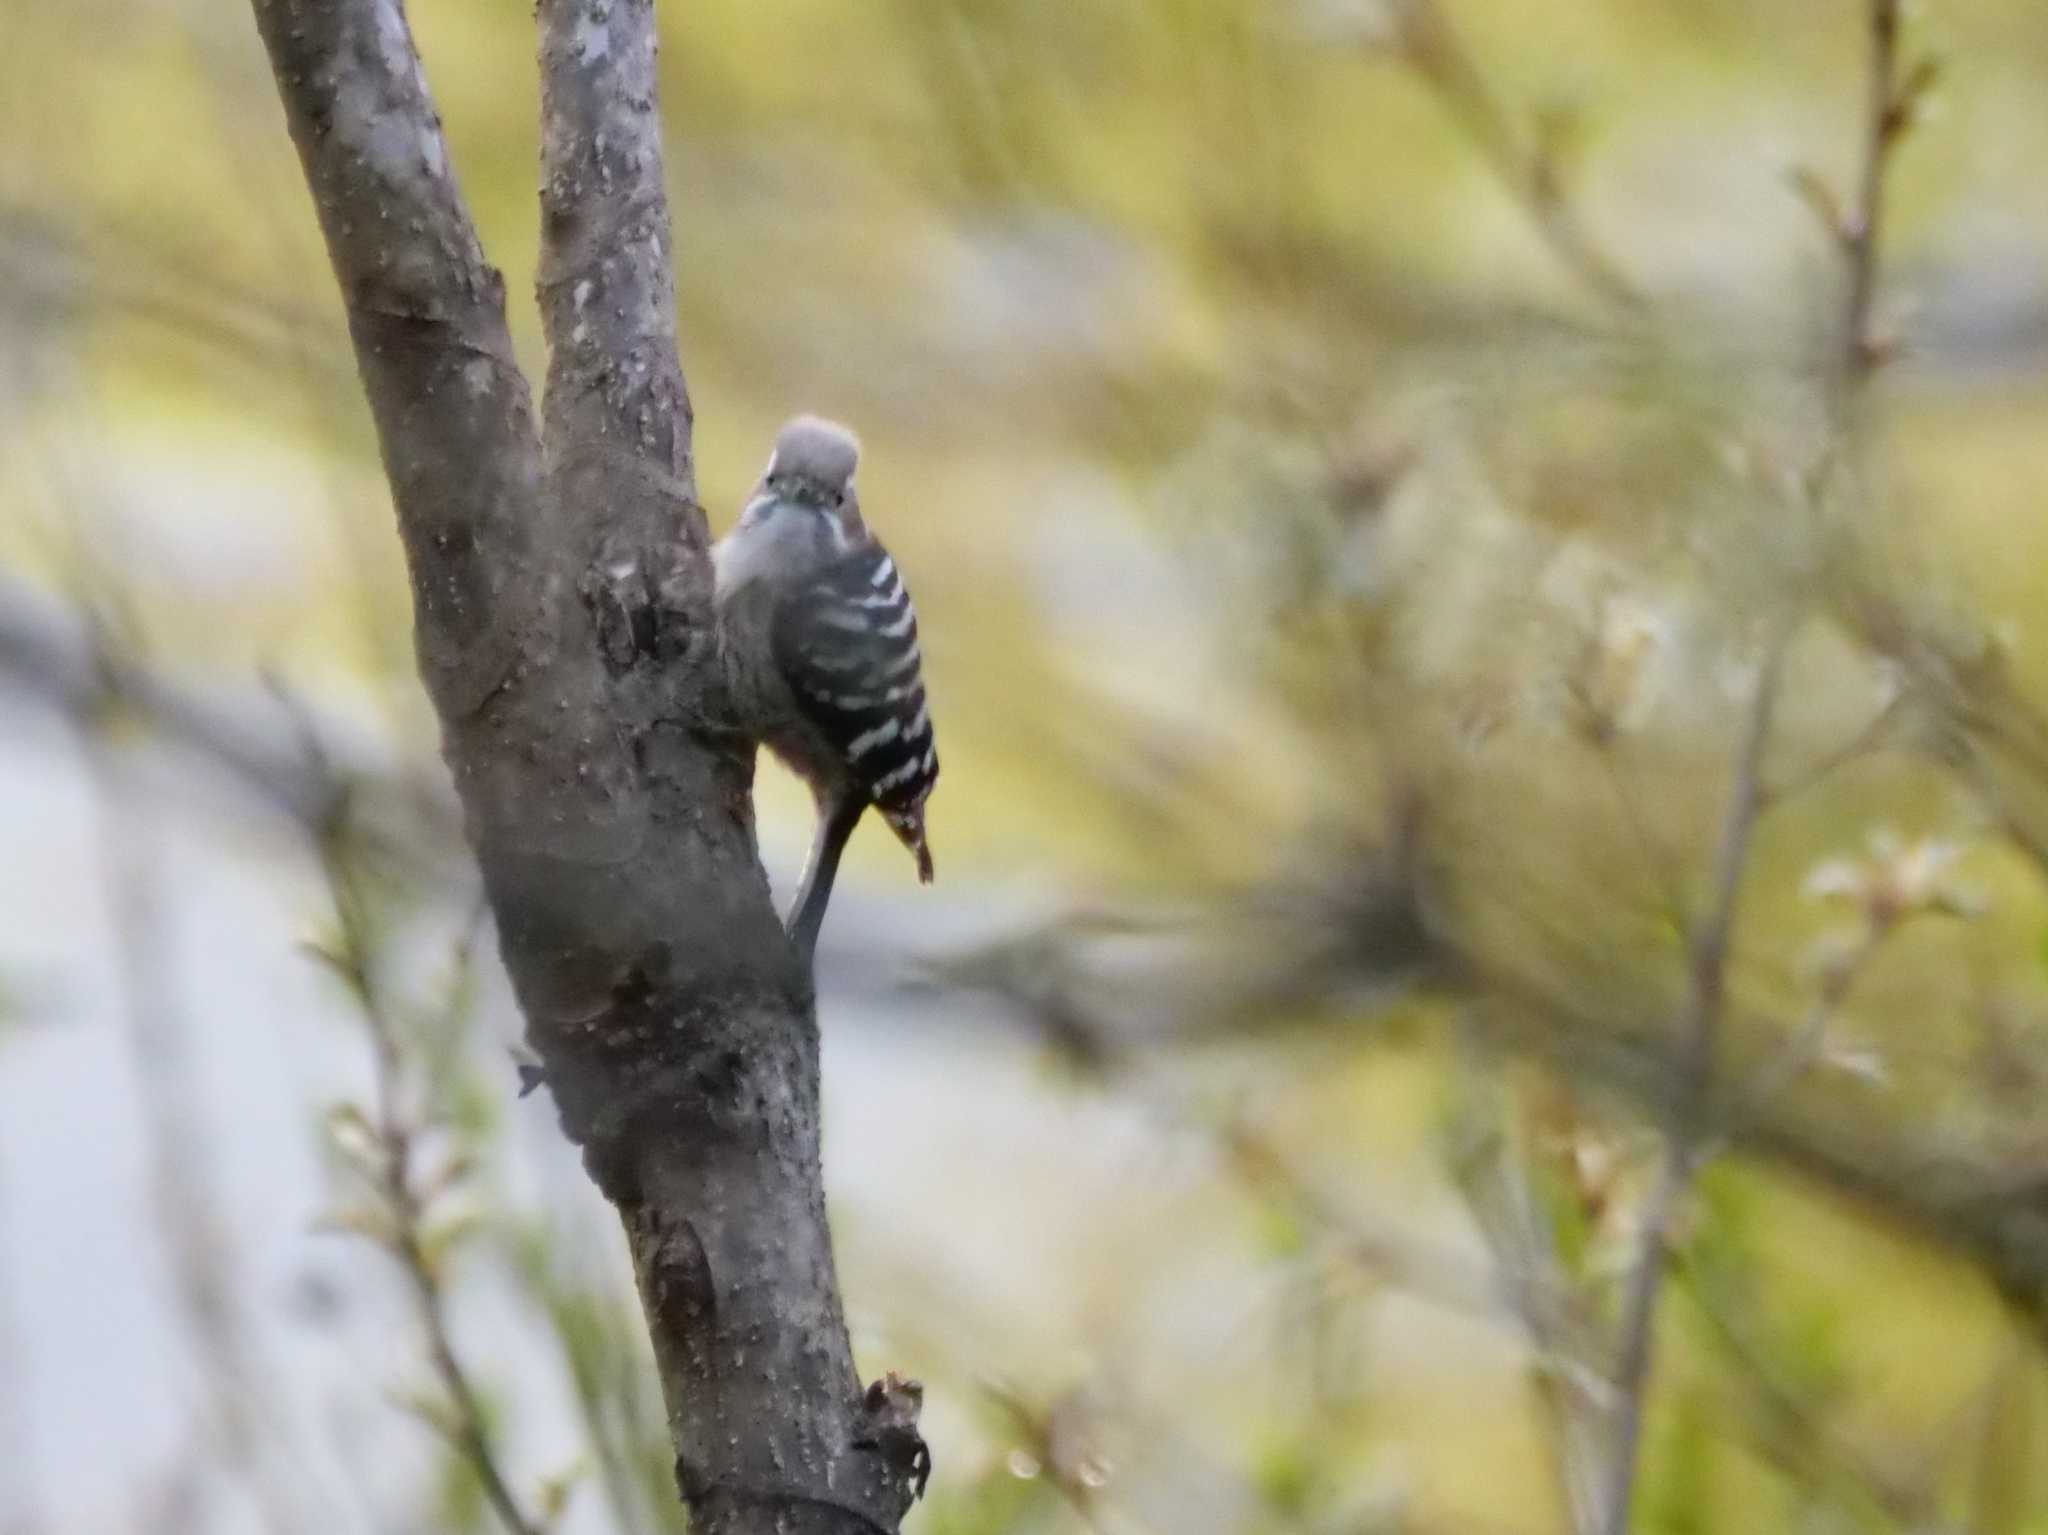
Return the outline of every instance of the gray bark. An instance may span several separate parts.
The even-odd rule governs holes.
[[[551,355],[540,427],[507,336],[502,277],[487,263],[460,196],[400,0],[253,0],[331,257],[393,494],[414,588],[417,653],[513,982],[563,1120],[628,1236],[668,1404],[679,1482],[698,1530],[724,1532],[894,1531],[910,1497],[903,1470],[857,1444],[866,1426],[834,1274],[819,1166],[818,1040],[809,978],[784,939],[753,844],[750,744],[731,732],[713,671],[706,522],[693,493],[690,406],[675,346],[670,237],[656,99],[653,0],[541,0],[543,244],[539,298]]]

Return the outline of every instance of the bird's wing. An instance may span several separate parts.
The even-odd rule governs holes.
[[[771,642],[776,663],[808,718],[837,748],[855,779],[907,840],[919,807],[937,780],[938,756],[922,671],[915,607],[890,555],[871,540],[829,565],[781,603],[774,620]]]

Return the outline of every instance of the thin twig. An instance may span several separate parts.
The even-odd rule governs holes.
[[[1471,138],[1484,161],[1528,215],[1535,230],[1559,261],[1601,300],[1625,312],[1639,311],[1645,303],[1642,294],[1591,236],[1563,184],[1562,172],[1549,148],[1540,142],[1526,147],[1509,114],[1435,0],[1398,0],[1395,16],[1402,53]]]
[[[1477,1320],[1499,1320],[1503,1313],[1497,1280],[1482,1268],[1449,1251],[1424,1249],[1420,1244],[1364,1219],[1329,1195],[1260,1130],[1238,1118],[1222,1125],[1199,1126],[1211,1135],[1223,1165],[1247,1193],[1284,1204],[1289,1215],[1330,1240],[1343,1260],[1365,1274]],[[1182,1116],[1173,1122],[1183,1128],[1200,1122]],[[1544,1303],[1554,1309],[1557,1299],[1545,1291]]]
[[[1788,1382],[1733,1308],[1723,1304],[1703,1275],[1684,1266],[1674,1278],[1692,1301],[1727,1364],[1740,1375],[1740,1387],[1753,1396],[1771,1421],[1754,1437],[1760,1454],[1789,1472],[1811,1473],[1814,1461],[1855,1488],[1891,1521],[1907,1529],[1923,1526],[1931,1514],[1924,1499],[1905,1480],[1868,1457],[1826,1424],[1793,1383]],[[1806,1454],[1796,1459],[1786,1441],[1789,1435]]]
[[[1657,1181],[1642,1211],[1637,1253],[1629,1271],[1615,1384],[1613,1441],[1603,1504],[1603,1528],[1607,1535],[1624,1535],[1629,1526],[1649,1377],[1653,1363],[1655,1321],[1667,1264],[1669,1240],[1690,1181],[1690,1157],[1684,1140],[1674,1133],[1666,1139]]]
[[[1765,806],[1773,808],[1814,788],[1845,766],[1866,756],[1884,744],[1884,738],[1901,716],[1908,695],[1902,690],[1891,698],[1875,716],[1849,740],[1823,754],[1782,781],[1766,785],[1763,792]]]
[[[1751,1084],[1741,1092],[1729,1115],[1751,1116],[1768,1107],[1822,1055],[1833,1023],[1868,963],[1897,925],[1893,919],[1871,919],[1852,950],[1826,969],[1819,989],[1798,1029],[1762,1067]],[[1701,1150],[1695,1164],[1704,1162],[1724,1148],[1734,1132],[1730,1128]]]
[[[1910,99],[1902,92],[1898,63],[1901,0],[1870,0],[1868,19],[1869,74],[1861,170],[1856,204],[1841,232],[1850,285],[1845,311],[1842,364],[1844,377],[1855,383],[1883,361],[1883,348],[1870,329],[1879,271],[1880,240],[1886,176],[1890,155],[1910,122]]]
[[[531,1259],[516,1268],[535,1302],[543,1308],[563,1349],[564,1364],[589,1445],[596,1478],[611,1512],[614,1535],[683,1535],[687,1514],[673,1498],[650,1499],[645,1475],[648,1449],[663,1443],[664,1427],[658,1400],[650,1402],[655,1383],[630,1338],[631,1314],[619,1308],[610,1290],[586,1287],[555,1270],[552,1255],[559,1248],[577,1249],[575,1234],[548,1228],[544,1240],[526,1249]]]
[[[1615,798],[1628,822],[1652,881],[1658,886],[1660,898],[1671,921],[1682,929],[1687,921],[1687,906],[1678,871],[1678,861],[1645,814],[1632,779],[1618,758],[1613,741],[1595,742],[1594,750],[1602,764]]]
[[[1495,1222],[1481,1219],[1481,1228],[1500,1263],[1492,1270],[1369,1222],[1327,1192],[1262,1131],[1238,1117],[1219,1124],[1191,1114],[1174,1114],[1172,1124],[1210,1134],[1225,1169],[1254,1197],[1278,1201],[1290,1216],[1331,1242],[1339,1259],[1370,1278],[1482,1322],[1514,1321],[1532,1352],[1533,1387],[1555,1422],[1565,1455],[1566,1491],[1574,1511],[1574,1529],[1594,1529],[1597,1468],[1579,1434],[1577,1404],[1589,1395],[1585,1385],[1595,1377],[1574,1322],[1575,1305],[1551,1253],[1540,1253],[1541,1222],[1525,1180],[1503,1176],[1504,1215],[1514,1232],[1495,1231]],[[1512,1240],[1515,1251],[1506,1251],[1496,1237]]]
[[[1496,1073],[1483,1107],[1461,1112],[1460,1153],[1455,1159],[1455,1180],[1496,1263],[1531,1352],[1528,1374],[1555,1457],[1573,1531],[1588,1535],[1598,1531],[1601,1448],[1594,1426],[1607,1403],[1606,1385],[1584,1345],[1585,1295],[1566,1273],[1552,1228],[1529,1181],[1527,1149],[1519,1137],[1511,1139]],[[1466,1081],[1478,1080],[1481,1063],[1469,1060],[1461,1068]],[[1487,1112],[1483,1128],[1474,1130],[1469,1114]],[[1469,1050],[1475,1046],[1468,1027],[1463,1040]]]
[[[449,1400],[451,1415],[441,1426],[476,1475],[485,1497],[510,1535],[541,1535],[542,1526],[528,1517],[513,1493],[490,1438],[480,1397],[453,1346],[440,1277],[424,1238],[426,1205],[413,1184],[414,1131],[402,1100],[405,1064],[398,1026],[373,973],[373,941],[366,897],[337,842],[338,825],[320,843],[321,862],[335,908],[338,940],[328,957],[346,982],[365,1020],[372,1043],[375,1092],[374,1132],[379,1154],[381,1191],[390,1223],[388,1246],[406,1275],[426,1337],[431,1365]]]
[[[302,826],[312,826],[326,810],[334,772],[343,773],[354,787],[359,831],[374,823],[378,857],[398,860],[411,874],[448,883],[462,856],[457,809],[440,774],[382,751],[369,741],[349,742],[328,722],[319,730],[328,767],[320,770],[304,753],[303,699],[288,710],[257,693],[198,687],[113,641],[120,628],[104,611],[119,602],[118,591],[69,602],[0,575],[0,682],[38,697],[85,730],[111,707],[148,726],[158,739],[212,767],[259,804]]]
[[[1628,1528],[1639,1457],[1641,1428],[1654,1352],[1655,1321],[1667,1264],[1670,1235],[1689,1187],[1709,1108],[1734,917],[1762,801],[1762,762],[1776,703],[1784,646],[1775,641],[1765,656],[1740,740],[1714,868],[1711,906],[1691,945],[1690,985],[1675,1028],[1680,1055],[1673,1118],[1667,1129],[1658,1180],[1642,1214],[1637,1250],[1629,1269],[1620,1328],[1612,1457],[1603,1509],[1606,1535],[1623,1535]]]
[[[1766,802],[1760,767],[1775,703],[1783,646],[1773,647],[1760,674],[1728,802],[1715,872],[1713,909],[1693,944],[1690,986],[1678,1025],[1679,1089],[1655,1188],[1645,1206],[1639,1243],[1625,1292],[1616,1378],[1618,1399],[1605,1525],[1607,1535],[1624,1535],[1629,1527],[1648,1384],[1654,1359],[1655,1321],[1667,1265],[1670,1234],[1698,1167],[1712,1105],[1712,1086],[1734,908],[1758,815]],[[1910,123],[1914,99],[1932,77],[1924,67],[1902,82],[1898,67],[1900,0],[1868,0],[1869,84],[1862,168],[1856,204],[1839,231],[1849,269],[1840,373],[1848,390],[1864,382],[1884,356],[1870,328],[1877,281],[1885,179],[1893,150]],[[1852,969],[1824,992],[1808,1022],[1822,1031],[1855,977]]]

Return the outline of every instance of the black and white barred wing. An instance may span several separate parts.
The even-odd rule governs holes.
[[[825,568],[804,589],[789,596],[776,616],[772,640],[776,662],[806,714],[839,751],[852,776],[918,858],[921,878],[930,880],[931,863],[923,831],[923,803],[935,785],[940,765],[922,672],[915,608],[893,560],[879,544],[867,543]]]

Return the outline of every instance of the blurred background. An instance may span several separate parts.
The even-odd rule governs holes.
[[[915,587],[944,755],[931,890],[880,830],[856,838],[821,954],[828,1185],[861,1368],[921,1376],[937,1473],[911,1531],[1531,1535],[1599,1529],[1617,1462],[1639,1465],[1638,1530],[2048,1532],[2048,519],[2048,17],[2036,0],[1928,0],[1875,71],[1870,0],[878,0],[697,0],[662,17],[682,323],[705,505],[727,526],[787,413],[821,410],[862,431],[864,503]],[[484,1531],[643,1535],[681,1529],[657,1391],[616,1225],[509,1055],[519,1036],[413,669],[404,566],[329,272],[247,8],[204,0],[0,0],[0,1532]],[[535,369],[536,73],[527,11],[479,0],[412,0],[459,171]],[[764,766],[762,852],[787,890],[809,831],[805,795]]]

